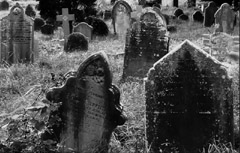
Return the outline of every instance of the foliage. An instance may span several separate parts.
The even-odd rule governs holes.
[[[31,17],[35,18],[36,14],[36,13],[33,8],[32,5],[28,4],[25,10],[25,14]]]

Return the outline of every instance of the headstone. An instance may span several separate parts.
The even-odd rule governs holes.
[[[62,15],[57,15],[57,21],[62,21],[63,24],[64,34],[65,39],[70,33],[69,21],[75,20],[74,19],[74,14],[68,14],[68,8],[62,8]]]
[[[168,53],[169,41],[168,33],[167,32],[167,28],[163,25],[163,21],[155,11],[145,8],[140,18],[140,23],[135,22],[132,28],[128,31],[126,38],[125,52],[124,61],[124,65],[122,79],[125,80],[129,78],[137,77],[141,79],[145,76],[148,70],[152,65],[154,63],[166,54]]]
[[[50,24],[43,24],[45,25],[41,26],[41,33],[45,35],[53,35],[54,33],[54,26]]]
[[[123,29],[123,31],[126,31],[130,26],[131,17],[130,16],[132,15],[130,15],[132,11],[132,9],[130,5],[125,1],[124,0],[120,0],[116,2],[115,3],[112,9],[112,22],[114,30],[114,34],[119,33],[118,31]]]
[[[6,0],[2,0],[4,1],[0,2],[0,11],[3,10],[9,10],[9,4]]]
[[[18,3],[11,8],[9,15],[1,19],[1,23],[0,27],[1,31],[1,43],[0,45],[1,57],[0,61],[5,61],[11,64],[11,63],[26,62],[33,62],[34,56],[34,39],[33,24],[33,20],[24,14],[24,10],[23,9]]]
[[[194,21],[202,23],[204,19],[204,17],[201,11],[195,11],[192,16],[193,20]]]
[[[91,16],[90,16],[86,18],[85,22],[89,24],[89,25],[93,27],[93,31],[92,33],[93,37],[98,37],[96,36],[103,37],[108,36],[109,30],[107,24],[101,19]]]
[[[35,18],[34,21],[34,31],[40,31],[42,26],[45,24],[44,20],[41,18]]]
[[[173,12],[175,13],[173,13],[176,18],[177,18],[181,15],[184,14],[183,10],[178,8]]]
[[[189,19],[188,15],[184,14],[183,14],[179,16],[178,19],[186,21],[190,20]]]
[[[62,27],[58,27],[57,32],[57,36],[59,40],[63,40],[64,38],[64,32]]]
[[[188,40],[186,40],[172,51],[154,64],[154,66],[149,70],[147,78],[145,80],[146,102],[146,136],[147,142],[146,146],[150,148],[150,152],[161,152],[197,153],[202,152],[203,148],[207,150],[209,144],[216,140],[223,144],[232,142],[233,138],[233,95],[231,87],[232,81],[228,76],[227,67],[225,66]]]
[[[163,14],[162,13],[160,8],[154,6],[152,7],[155,12],[157,12],[157,14],[161,17],[164,22],[164,26],[166,26],[167,28],[168,23],[166,17],[166,13],[165,15]]]
[[[84,34],[86,38],[88,38],[89,42],[92,38],[92,35],[93,27],[84,22],[82,22],[73,27],[73,32],[79,32],[83,34],[83,36]]]
[[[108,60],[105,53],[99,52],[90,57],[81,64],[76,73],[76,75],[68,78],[64,86],[58,88],[56,87],[51,89],[47,94],[47,99],[55,103],[62,103],[59,109],[61,116],[62,124],[58,127],[59,133],[55,133],[59,138],[59,143],[61,142],[64,147],[61,152],[80,152],[103,153],[107,152],[109,143],[113,130],[119,125],[123,125],[125,122],[125,118],[122,114],[122,109],[119,101],[120,97],[119,89],[114,85],[112,85],[112,77]]]
[[[218,24],[219,26],[216,30],[216,32],[223,32],[231,34],[233,32],[234,28],[234,22],[235,14],[233,10],[231,9],[229,4],[227,3],[223,3],[219,9],[217,11],[214,16],[215,16],[215,24]]]
[[[143,9],[141,5],[137,5],[136,8],[136,10],[132,12],[131,13],[131,18],[136,20],[138,23],[140,21],[140,17],[143,11]]]
[[[74,32],[70,34],[65,41],[66,41],[66,47],[65,45],[64,49],[66,52],[81,51],[87,51],[88,49],[88,41],[86,37],[82,33],[78,32]]]
[[[209,2],[208,5],[205,10],[204,15],[204,21],[203,25],[206,27],[210,27],[214,24],[215,20],[214,14],[215,14],[218,9],[215,3],[216,2]]]

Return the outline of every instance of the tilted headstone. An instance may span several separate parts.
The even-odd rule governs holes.
[[[123,0],[120,0],[116,2],[115,3],[112,9],[112,22],[114,30],[114,34],[119,33],[119,29],[120,31],[123,27],[124,28],[123,30],[125,31],[130,27],[131,17],[132,8],[131,7],[127,2]]]
[[[183,10],[178,8],[173,12],[174,16],[178,18],[180,15],[184,14]]]
[[[82,22],[73,27],[73,32],[79,32],[83,34],[83,36],[84,34],[86,38],[88,38],[89,42],[92,38],[92,35],[93,27],[84,22]]]
[[[202,23],[204,19],[204,17],[201,11],[195,11],[192,16],[193,20],[193,21],[200,22]]]
[[[234,24],[235,14],[233,10],[231,9],[229,4],[227,3],[223,3],[219,9],[217,11],[214,16],[215,16],[215,24],[218,24],[219,25],[217,29],[216,28],[216,32],[223,32],[231,34],[233,32],[234,28]]]
[[[128,78],[135,77],[142,79],[146,74],[148,70],[155,62],[168,53],[169,39],[166,27],[163,25],[163,21],[159,15],[154,11],[150,9],[145,8],[140,18],[140,23],[135,22],[132,29],[129,30],[126,37],[125,53],[124,60],[124,65],[122,79],[124,80]]]
[[[120,97],[119,89],[114,85],[112,85],[112,77],[108,60],[104,52],[99,52],[91,56],[80,65],[75,75],[68,78],[64,86],[52,88],[47,94],[47,99],[55,103],[62,103],[59,109],[62,123],[57,130],[61,133],[53,133],[59,137],[59,140],[64,148],[61,150],[64,152],[81,152],[102,153],[106,153],[108,149],[108,145],[113,131],[118,125],[123,125],[126,119],[122,114],[122,109],[119,101]]]
[[[33,62],[34,60],[34,39],[33,24],[33,20],[24,14],[24,10],[23,9],[18,3],[11,8],[9,15],[1,19],[1,37],[1,43],[0,45],[1,57],[0,61],[5,61],[9,63],[28,62]]]
[[[151,149],[150,152],[159,152],[160,150],[163,152],[195,153],[202,152],[203,148],[208,149],[208,145],[214,141],[214,139],[224,144],[233,141],[233,95],[231,87],[232,81],[233,80],[228,77],[227,68],[214,58],[188,40],[185,40],[184,42],[171,51],[165,56],[154,64],[154,66],[149,70],[147,78],[145,80],[146,102],[146,136],[147,142],[146,146]]]
[[[68,38],[67,37],[70,33],[69,21],[70,21],[74,20],[75,16],[74,18],[74,14],[68,14],[68,8],[62,8],[62,15],[57,15],[57,21],[61,21],[63,25],[64,34],[64,38]]]
[[[54,26],[50,24],[43,24],[45,25],[41,26],[41,33],[45,35],[53,35],[54,33]]]
[[[214,24],[215,20],[215,19],[214,15],[218,9],[215,2],[209,2],[208,5],[205,10],[204,15],[204,21],[203,25],[206,27],[210,27]]]
[[[3,10],[9,10],[9,4],[6,0],[2,0],[4,1],[0,2],[0,11]]]

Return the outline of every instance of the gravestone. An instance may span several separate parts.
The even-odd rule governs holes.
[[[227,68],[214,58],[188,40],[186,40],[172,51],[154,64],[154,66],[149,70],[147,78],[145,80],[146,102],[146,136],[147,142],[146,147],[151,148],[150,152],[168,152],[191,153],[197,153],[202,152],[203,148],[208,149],[208,145],[213,143],[213,138],[223,144],[232,142],[233,138],[233,95],[231,87],[232,81],[233,80],[228,77]]]
[[[3,10],[9,10],[9,3],[5,0],[1,2],[0,3],[0,11]]]
[[[66,52],[81,51],[87,51],[88,49],[88,41],[86,37],[82,33],[78,32],[74,32],[72,33],[65,39],[66,45],[65,44],[64,49]]]
[[[206,27],[210,27],[214,24],[215,20],[215,19],[214,15],[218,9],[215,2],[209,2],[208,5],[205,10],[204,15],[204,21],[203,25]]]
[[[188,21],[189,19],[188,15],[184,14],[181,15],[177,18],[184,21]]]
[[[132,15],[130,15],[132,11],[132,9],[131,7],[127,2],[123,0],[120,0],[116,2],[115,3],[112,9],[112,23],[114,31],[114,34],[119,33],[119,29],[120,30],[126,31],[130,26],[131,17],[130,16]]]
[[[234,28],[234,24],[235,14],[233,10],[231,9],[229,4],[227,3],[223,3],[219,9],[217,11],[214,16],[215,16],[215,24],[218,24],[219,26],[216,30],[216,32],[223,32],[231,34],[233,32]]]
[[[92,35],[93,27],[84,22],[82,22],[73,27],[73,32],[79,32],[83,34],[83,36],[84,34],[86,38],[88,38],[89,42],[92,38]]]
[[[33,20],[24,14],[24,10],[23,9],[18,3],[11,8],[9,15],[1,19],[1,23],[0,27],[1,31],[1,42],[0,46],[1,56],[0,61],[5,61],[9,63],[9,64],[13,63],[24,62],[33,62],[34,60],[34,39],[33,24]]]
[[[129,29],[126,38],[125,52],[124,61],[124,65],[122,79],[124,80],[130,78],[137,77],[141,79],[145,76],[148,70],[152,65],[154,63],[166,54],[168,53],[169,39],[167,29],[163,24],[161,17],[154,11],[148,8],[145,8],[140,18],[140,22],[134,22],[133,28]]]
[[[204,17],[201,11],[195,11],[192,16],[193,20],[194,21],[202,23],[204,19]]]
[[[47,99],[55,103],[62,103],[59,110],[62,123],[56,130],[60,131],[60,133],[53,133],[59,137],[59,143],[61,142],[64,147],[61,152],[81,152],[102,153],[106,153],[108,149],[108,145],[113,131],[118,125],[123,125],[126,119],[122,114],[122,108],[120,104],[120,93],[118,88],[114,85],[112,85],[112,77],[107,57],[104,52],[98,52],[87,59],[81,64],[76,73],[68,78],[65,84],[61,87],[52,88],[47,94]]]
[[[184,14],[183,10],[178,8],[173,12],[175,13],[173,13],[176,18],[177,18],[181,15]]]
[[[41,33],[45,35],[53,35],[54,33],[54,26],[50,24],[43,24],[45,25],[41,26]]]
[[[160,15],[154,10],[155,9],[151,7],[148,7],[144,8],[140,17],[140,21],[147,23],[154,23],[158,25],[159,27],[160,25],[163,26],[165,28],[167,28],[167,24],[165,19],[163,15],[161,13]]]
[[[164,26],[167,27],[168,23],[166,17],[167,15],[162,14],[161,9],[157,7],[154,6],[152,7],[155,12],[157,12],[157,13],[162,19],[164,23]]]
[[[143,9],[144,8],[140,5],[137,5],[136,8],[136,10],[132,12],[131,13],[131,21],[132,19],[131,23],[133,24],[134,20],[138,22],[140,21],[140,17],[142,13]]]
[[[64,38],[66,38],[70,33],[69,21],[75,20],[74,19],[74,14],[68,14],[68,8],[62,8],[62,15],[57,15],[57,21],[62,21],[64,32]]]

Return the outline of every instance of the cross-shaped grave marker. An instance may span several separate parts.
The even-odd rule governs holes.
[[[140,16],[143,10],[142,6],[141,5],[137,5],[136,7],[136,11],[131,12],[131,17],[137,19],[138,22],[140,20]]]
[[[75,19],[74,14],[68,14],[68,8],[62,8],[62,15],[57,15],[57,21],[62,21],[63,23],[64,37],[65,38],[70,34],[69,25],[69,21],[71,21]]]

